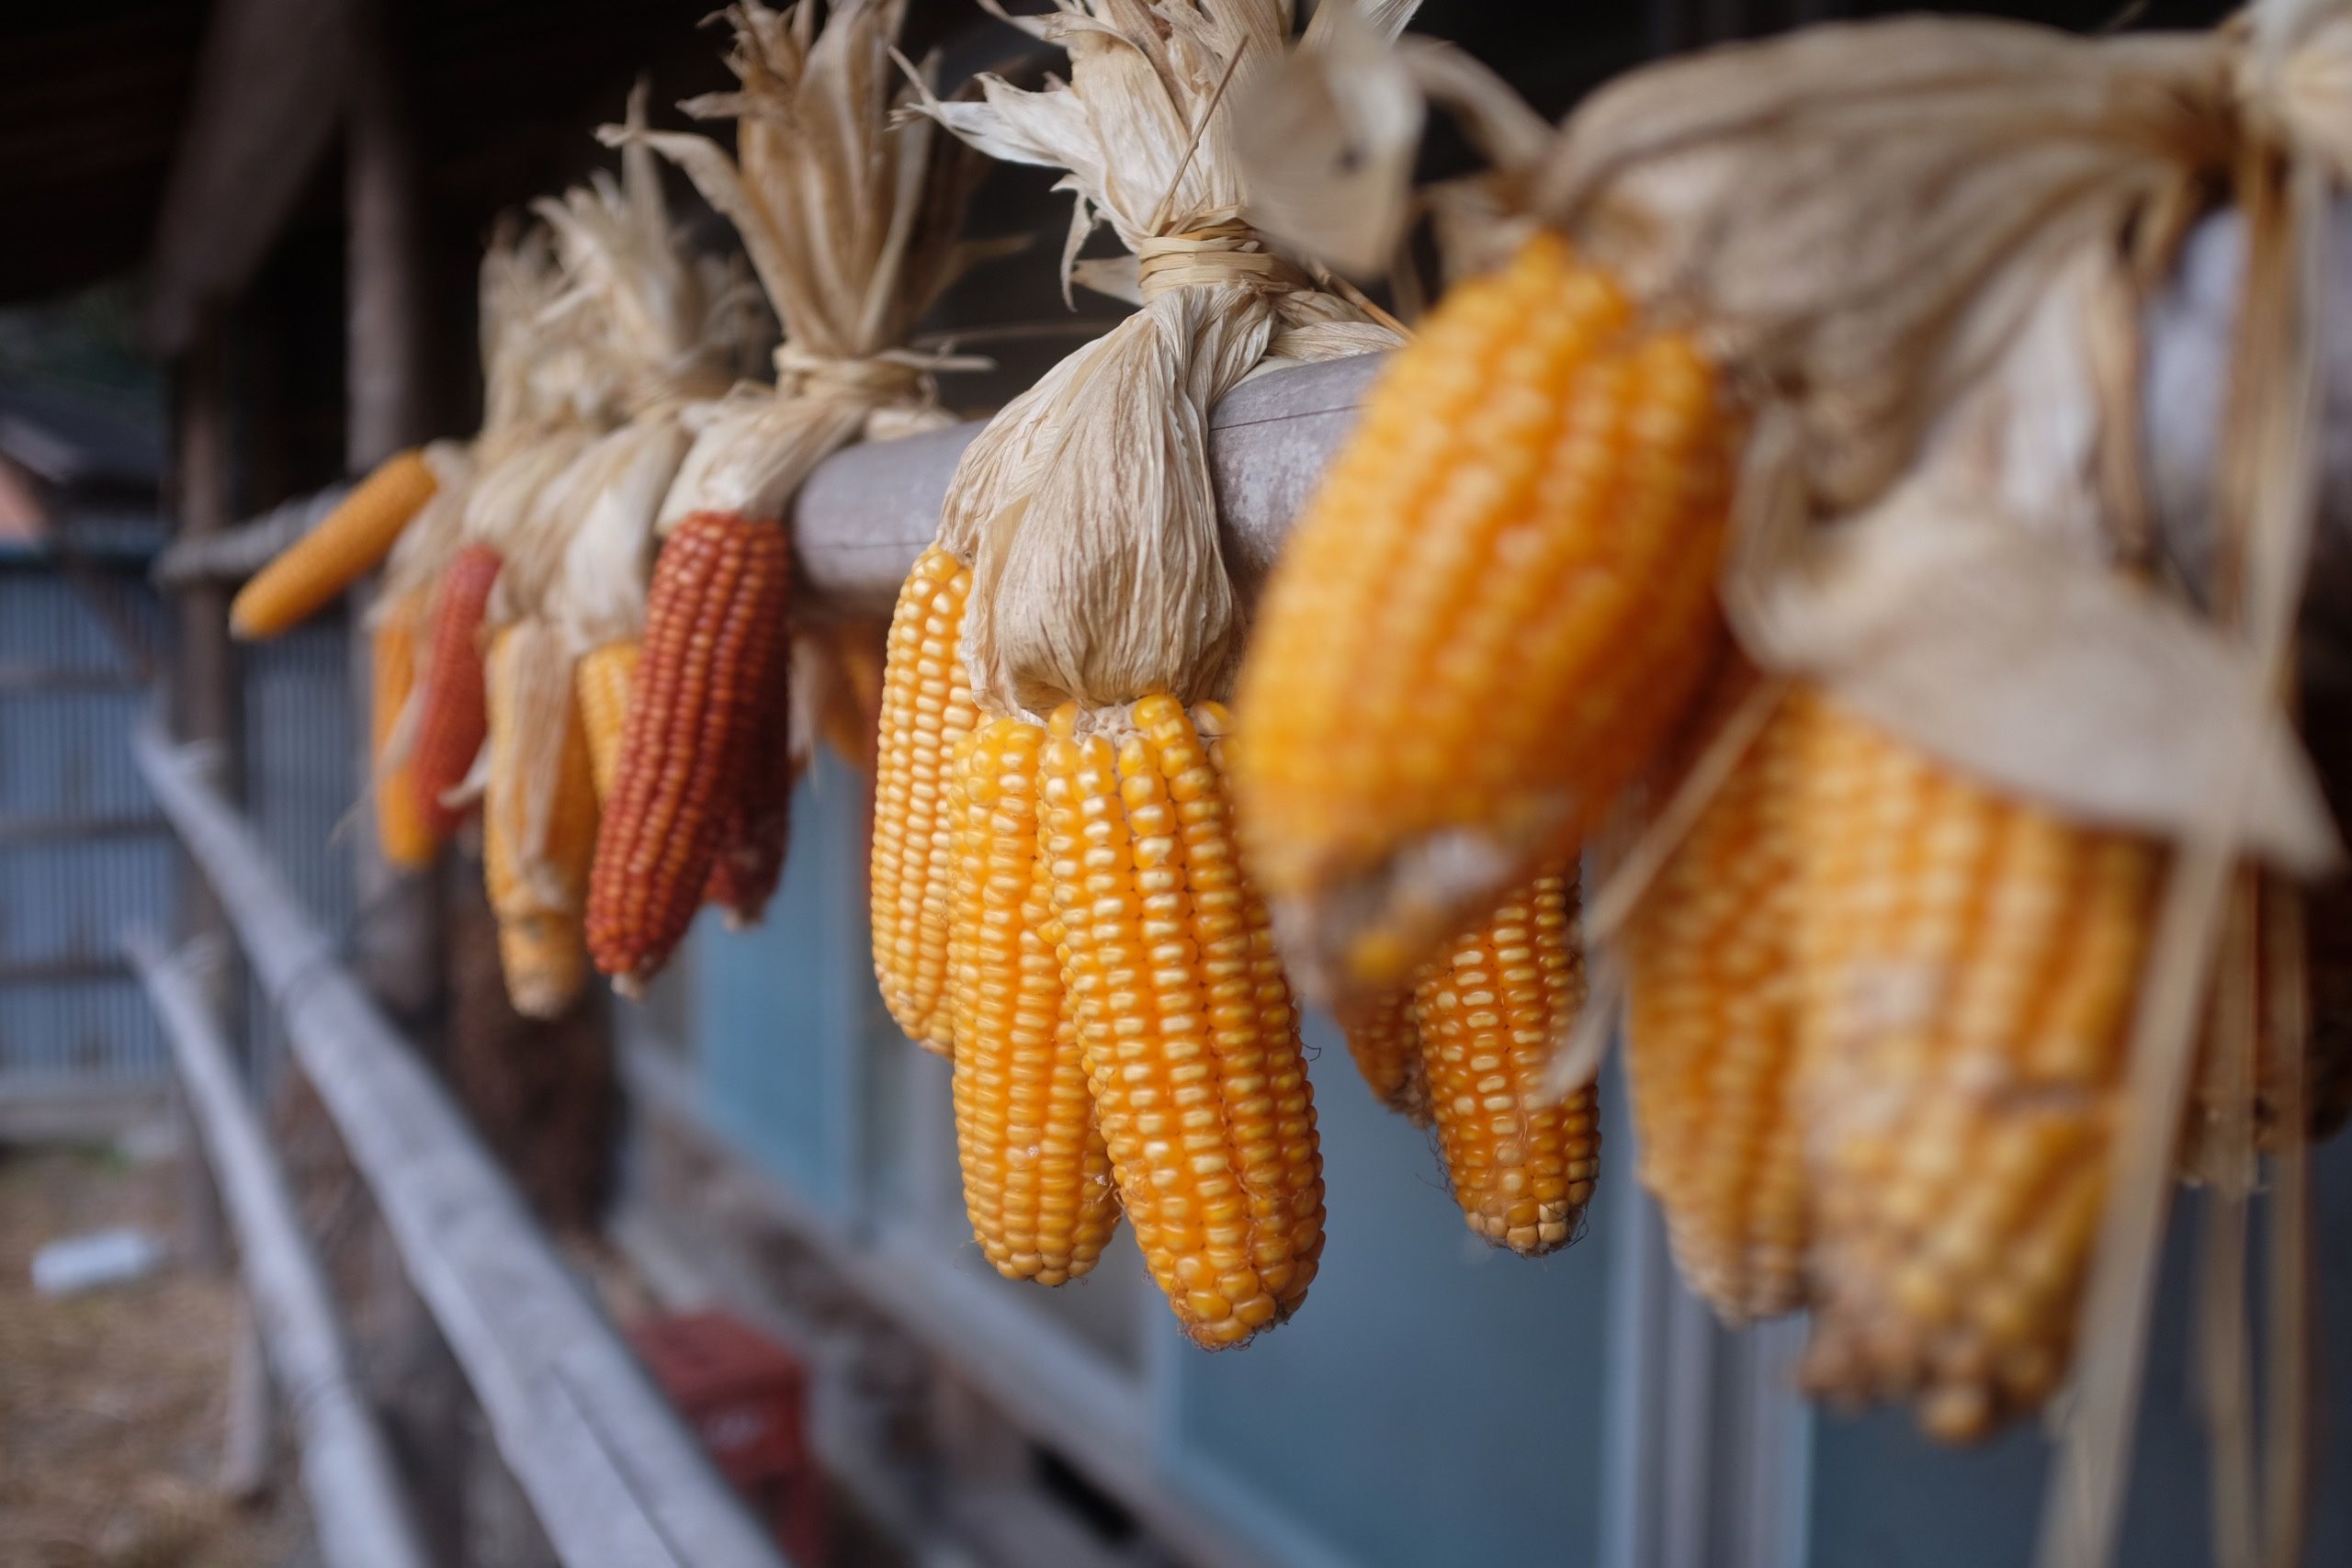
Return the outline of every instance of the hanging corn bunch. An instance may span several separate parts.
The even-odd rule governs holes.
[[[389,748],[377,761],[377,793],[406,786],[426,829],[436,840],[451,833],[469,807],[464,793],[487,732],[482,655],[491,593],[505,563],[501,546],[526,517],[529,502],[575,445],[574,434],[590,418],[602,418],[610,395],[576,325],[560,327],[549,319],[566,286],[548,236],[537,229],[501,233],[485,256],[481,276],[481,335],[486,414],[462,478],[438,490],[393,548],[386,571],[381,614],[404,604],[424,606],[410,716],[388,729]],[[551,438],[558,449],[542,456],[542,444]]]
[[[660,969],[706,898],[740,922],[757,919],[781,872],[793,784],[805,753],[788,714],[788,548],[783,521],[793,494],[820,460],[846,443],[907,434],[942,423],[930,374],[946,363],[906,349],[915,322],[973,253],[956,242],[975,163],[924,124],[890,123],[908,97],[889,57],[904,0],[854,0],[834,7],[821,30],[811,4],[777,11],[752,2],[727,10],[738,90],[688,102],[690,115],[737,121],[735,159],[703,136],[608,130],[608,140],[639,141],[677,163],[738,230],[785,333],[773,389],[746,388],[694,413],[695,440],[661,508],[662,549],[656,560],[592,887],[589,934],[597,964],[627,989]]]
[[[1018,24],[1070,52],[1070,79],[1033,94],[985,76],[979,103],[922,102],[925,113],[995,156],[1065,169],[1079,203],[1064,276],[1089,230],[1106,220],[1136,259],[1117,286],[1142,307],[1007,407],[966,451],[945,502],[939,538],[913,570],[894,620],[884,694],[873,877],[876,977],[909,1037],[954,1055],[958,1127],[976,1230],[1001,1271],[1052,1279],[1070,1270],[1000,1257],[989,1223],[1008,1127],[1016,1149],[1033,1110],[1002,1105],[1022,1085],[1089,1083],[1096,1131],[1148,1264],[1191,1337],[1208,1347],[1238,1344],[1297,1309],[1323,1244],[1320,1160],[1296,1018],[1261,903],[1239,870],[1225,778],[1226,693],[1241,627],[1222,553],[1204,437],[1208,409],[1242,378],[1269,361],[1326,359],[1391,345],[1395,335],[1270,249],[1247,225],[1230,139],[1229,83],[1276,62],[1291,39],[1293,12],[1283,4],[1070,4]],[[1048,1201],[1091,1238],[1107,1213],[1099,1162],[1070,1148]],[[1031,833],[1042,834],[1046,897],[1014,897]],[[988,898],[1019,940],[965,914]],[[1012,1035],[998,1022],[997,997],[1019,997]]]
[[[1377,388],[1272,580],[1240,683],[1240,820],[1296,959],[1333,990],[1375,1090],[1409,1109],[1435,1089],[1398,1049],[1397,977],[1428,962],[1453,915],[1554,852],[1591,851],[1597,887],[1587,925],[1611,998],[1623,992],[1643,1177],[1661,1197],[1685,1274],[1730,1318],[1813,1307],[1810,1386],[1845,1401],[1909,1400],[1936,1434],[1971,1437],[2041,1404],[2073,1371],[2083,1391],[2047,1525],[2047,1563],[2106,1559],[2127,1445],[2146,1292],[2186,1097],[2196,1084],[2196,1166],[2244,1199],[2263,1146],[2299,1139],[2324,1077],[2299,1030],[2304,938],[2288,880],[2332,864],[2337,839],[2277,696],[2297,597],[2314,444],[2308,378],[2318,308],[2303,257],[2320,192],[2346,173],[2337,65],[2352,32],[2344,6],[2264,6],[2217,33],[2080,39],[2015,24],[1919,19],[1827,28],[1644,70],[1591,97],[1548,143],[1453,60],[1371,64],[1480,109],[1501,193],[1544,227],[1490,275],[1455,288]],[[2222,536],[2193,595],[2176,592],[2150,551],[2138,386],[2142,322],[2189,228],[2228,194],[2251,231],[2219,495]],[[1690,713],[1726,631],[1766,676],[1748,704]],[[1264,153],[1309,160],[1335,142],[1289,128]],[[1331,228],[1365,255],[1363,212],[1359,202]],[[1361,106],[1382,89],[1361,79],[1329,94]],[[1698,761],[1665,743],[1688,723]]]
[[[503,567],[486,619],[504,669],[492,669],[491,743],[485,776],[485,873],[500,925],[510,998],[523,1013],[548,1017],[570,1004],[587,971],[582,919],[598,825],[595,753],[605,745],[578,665],[632,645],[657,508],[687,448],[681,415],[693,401],[722,396],[759,327],[744,282],[722,263],[695,259],[672,228],[652,152],[635,143],[624,147],[621,180],[605,175],[535,209],[551,231],[568,288],[545,313],[550,331],[594,331],[615,427],[597,434],[585,425],[542,433],[533,462],[507,465],[514,522],[503,531]],[[627,129],[643,130],[645,88],[630,97]],[[501,718],[502,691],[513,711]]]

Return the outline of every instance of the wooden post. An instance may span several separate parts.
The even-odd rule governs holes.
[[[426,345],[432,336],[424,265],[424,222],[402,45],[383,0],[353,0],[354,55],[370,63],[352,75],[348,105],[346,187],[346,469],[356,478],[428,435]],[[416,1037],[433,1021],[444,994],[443,919],[433,875],[402,875],[383,863],[372,833],[355,833],[360,913],[357,961],[368,984],[404,1030]],[[365,597],[354,600],[355,699],[364,713],[369,692]],[[364,791],[370,784],[364,740],[358,782]]]
[[[227,592],[218,582],[191,582],[176,593],[177,649],[169,693],[175,735],[200,748],[211,784],[224,795],[236,799],[242,785],[241,708],[237,663],[227,628]],[[173,501],[181,538],[206,538],[229,527],[232,509],[226,363],[220,326],[217,319],[206,322],[175,368]],[[191,1261],[212,1272],[226,1267],[224,1222],[201,1149],[183,1100],[180,1112],[184,1244]],[[228,919],[204,875],[183,858],[182,926],[185,935],[230,949]],[[208,985],[207,1004],[236,1039],[243,972],[234,964],[222,965]]]
[[[345,468],[355,479],[427,435],[425,347],[430,336],[424,262],[425,218],[415,145],[408,51],[390,0],[349,0],[349,56],[365,66],[350,73],[345,99]],[[376,1396],[432,1560],[453,1564],[467,1562],[466,1476],[469,1468],[464,1376],[401,1263],[389,1231],[379,1223],[369,1240],[368,1309]],[[446,916],[438,867],[406,874],[385,863],[372,829],[352,834],[357,897],[356,966],[366,986],[404,1032],[432,1050],[446,997]],[[373,586],[352,596],[349,648],[355,710],[365,714],[373,696],[368,618]],[[368,725],[362,723],[356,776],[363,799],[373,784]]]

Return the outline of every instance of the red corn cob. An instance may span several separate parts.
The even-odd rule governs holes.
[[[429,661],[424,671],[418,724],[409,771],[423,818],[437,837],[451,833],[466,813],[445,804],[445,796],[462,784],[472,768],[486,736],[487,723],[483,654],[480,638],[488,601],[503,562],[497,549],[476,544],[458,551],[445,570],[435,596]]]
[[[789,834],[791,796],[797,776],[789,748],[788,638],[778,634],[762,684],[750,708],[749,731],[736,799],[721,821],[711,871],[704,893],[704,902],[725,909],[730,926],[739,929],[758,923],[780,881]]]
[[[779,664],[788,581],[788,545],[781,525],[732,513],[696,513],[683,521],[662,548],[649,596],[645,630],[614,786],[597,844],[587,913],[589,948],[599,968],[629,987],[656,973],[687,929],[709,884],[727,819],[738,808],[760,728],[773,722],[761,699],[770,671]]]

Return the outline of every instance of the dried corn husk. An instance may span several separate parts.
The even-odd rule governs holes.
[[[681,409],[670,478],[637,532],[638,504],[658,476],[653,453],[613,482],[628,488],[628,525],[614,503],[573,538],[564,597],[579,649],[634,633],[644,617],[650,539],[695,513],[718,513],[778,527],[802,481],[824,457],[852,441],[894,437],[948,423],[936,400],[935,373],[975,363],[911,352],[905,342],[940,291],[969,263],[999,247],[967,245],[957,236],[979,162],[924,121],[901,115],[918,89],[903,85],[891,49],[906,0],[849,0],[831,7],[820,29],[813,3],[776,10],[750,0],[722,13],[733,34],[728,63],[741,85],[684,105],[692,117],[737,122],[734,157],[706,136],[650,131],[635,122],[599,132],[634,158],[665,157],[678,164],[739,231],[760,285],[784,330],[773,386],[739,385]],[[790,699],[827,674],[807,663],[819,642],[792,637],[787,681],[770,697],[785,713],[757,715],[760,724],[786,723],[786,769],[796,776],[808,757],[813,705]]]
[[[986,75],[978,103],[922,102],[922,110],[975,146],[1001,159],[1060,168],[1077,200],[1063,264],[1067,288],[1080,247],[1098,222],[1107,222],[1135,257],[1139,310],[1071,355],[1003,411],[966,451],[944,506],[940,543],[975,570],[965,637],[976,698],[991,713],[1045,712],[1067,698],[1102,708],[1162,691],[1190,704],[1223,690],[1238,645],[1239,614],[1220,551],[1205,446],[1208,411],[1234,385],[1267,363],[1333,358],[1394,345],[1396,334],[1348,300],[1316,288],[1305,270],[1272,251],[1239,218],[1247,197],[1233,144],[1233,85],[1279,62],[1293,28],[1292,6],[1279,0],[1199,6],[1170,1],[1064,0],[1055,14],[1014,22],[1070,53],[1070,79],[1031,93]],[[1394,30],[1414,7],[1385,6],[1376,25]]]
[[[662,532],[697,510],[778,519],[801,482],[822,457],[853,440],[886,438],[944,423],[932,378],[936,370],[969,363],[917,355],[905,346],[917,321],[944,288],[987,248],[960,243],[959,227],[978,165],[923,123],[893,123],[913,96],[892,62],[892,44],[905,12],[905,0],[849,0],[820,29],[816,6],[805,3],[776,11],[753,0],[723,12],[735,34],[728,62],[740,87],[684,104],[693,118],[736,121],[736,157],[703,136],[608,126],[600,133],[608,142],[647,148],[676,163],[740,232],[762,289],[784,329],[773,388],[740,387],[686,416],[695,440],[660,511]]]

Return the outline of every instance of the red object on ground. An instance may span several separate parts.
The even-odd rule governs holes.
[[[797,1356],[728,1313],[714,1311],[643,1319],[629,1331],[630,1341],[660,1386],[692,1426],[722,1474],[752,1503],[796,1568],[824,1568],[830,1562],[821,1480],[808,1447],[806,1422],[807,1371]]]

